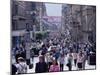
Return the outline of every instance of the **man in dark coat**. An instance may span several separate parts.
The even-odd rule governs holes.
[[[48,71],[48,67],[46,62],[45,61],[43,56],[39,56],[39,62],[37,64],[36,62],[35,73],[43,73]]]

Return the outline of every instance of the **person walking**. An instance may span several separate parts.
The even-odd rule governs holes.
[[[72,62],[73,58],[71,53],[68,53],[68,61],[67,65],[70,72],[72,69]]]
[[[41,73],[48,72],[48,67],[46,61],[45,63],[45,59],[44,56],[40,55],[42,56],[39,56],[39,62],[37,64],[36,62],[35,73]]]
[[[57,60],[54,59],[51,66],[50,67],[49,72],[59,72],[60,70],[60,68],[58,64]]]
[[[59,58],[60,67],[60,71],[63,71],[64,63],[65,61],[64,60],[65,58],[63,54],[61,54],[61,56]]]
[[[77,59],[77,53],[75,51],[73,54],[73,58],[75,67],[76,67]]]
[[[31,51],[31,57],[33,63],[34,60],[34,53],[33,49],[29,50]]]
[[[83,62],[82,67],[83,65],[83,70],[85,70],[85,66],[87,58],[87,54],[86,51],[83,51]]]
[[[77,62],[78,70],[82,70],[83,68],[83,56],[82,52],[79,52],[77,59]]]
[[[18,64],[16,64],[17,69],[17,73],[20,74],[28,73],[27,72],[27,66],[25,61],[23,57],[19,57],[18,60]]]
[[[56,52],[54,54],[55,59],[58,60],[58,59],[60,55],[60,51],[58,50],[56,50]]]
[[[49,71],[51,64],[52,66],[53,57],[51,53],[46,53],[46,57],[45,55],[46,59],[46,61],[48,65],[48,69]]]

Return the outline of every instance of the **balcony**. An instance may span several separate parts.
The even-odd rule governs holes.
[[[26,17],[17,15],[15,17],[14,15],[12,19],[15,20],[26,20]]]

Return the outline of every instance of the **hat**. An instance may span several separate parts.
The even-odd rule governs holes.
[[[23,57],[19,57],[18,60],[23,60],[24,58]]]

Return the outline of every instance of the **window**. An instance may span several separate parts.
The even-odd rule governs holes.
[[[16,30],[17,28],[17,21],[13,20],[12,23],[12,30]]]

